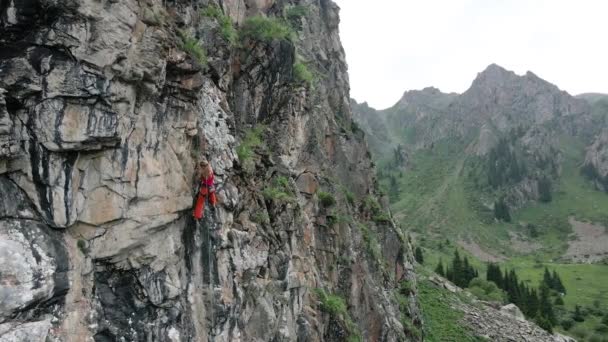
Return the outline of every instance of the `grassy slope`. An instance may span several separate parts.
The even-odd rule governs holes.
[[[604,265],[590,264],[569,264],[547,263],[547,267],[551,270],[556,270],[559,274],[568,292],[563,298],[567,308],[574,309],[574,305],[588,306],[592,306],[594,300],[598,300],[606,306],[608,303],[608,266]],[[526,281],[530,284],[535,285],[539,284],[542,278],[545,267],[525,258],[515,258],[506,263],[507,267],[515,269],[520,279]]]
[[[491,215],[478,201],[479,196],[472,190],[472,186],[467,183],[463,174],[464,154],[461,145],[446,143],[437,144],[431,152],[423,151],[416,152],[412,157],[412,170],[404,173],[403,177],[399,179],[401,196],[399,200],[391,206],[397,220],[403,222],[406,227],[418,232],[427,234],[431,232],[447,237],[454,241],[458,239],[466,238],[475,239],[478,243],[491,247],[493,251],[507,252],[502,240],[508,239],[507,225],[500,223],[487,224],[481,219],[482,215]]]
[[[427,279],[421,278],[418,283],[418,294],[420,303],[422,308],[425,325],[425,341],[436,342],[452,341],[465,342],[484,341],[476,337],[470,332],[459,322],[463,314],[455,309],[452,309],[448,303],[453,300],[457,300],[456,295],[445,290],[438,288],[430,283]]]
[[[567,247],[567,239],[571,231],[568,221],[568,216],[574,216],[581,220],[587,220],[608,225],[608,196],[604,193],[597,191],[583,177],[579,172],[584,148],[581,143],[567,138],[562,138],[562,148],[565,158],[560,184],[556,185],[553,201],[549,203],[533,203],[521,210],[512,214],[514,223],[510,224],[488,221],[487,217],[492,214],[479,201],[483,196],[470,185],[463,174],[463,156],[456,144],[439,144],[431,151],[420,151],[413,154],[411,163],[413,168],[405,172],[398,180],[400,188],[400,199],[391,206],[395,216],[405,227],[420,233],[436,233],[452,239],[463,238],[473,238],[481,245],[492,251],[501,252],[509,256],[516,253],[508,248],[509,231],[527,233],[519,226],[521,222],[532,223],[538,227],[542,234],[539,240],[544,246],[553,246],[535,257],[545,261],[559,257]]]
[[[472,238],[486,250],[512,257],[504,266],[516,269],[521,279],[535,285],[539,282],[545,265],[559,273],[568,291],[564,299],[567,308],[572,310],[575,304],[590,306],[598,299],[604,307],[608,307],[608,265],[585,265],[560,263],[556,261],[567,248],[568,235],[572,232],[567,218],[574,215],[577,219],[603,223],[608,226],[608,195],[595,190],[589,182],[582,177],[579,171],[583,156],[584,146],[581,142],[562,136],[561,143],[564,160],[560,183],[556,185],[552,202],[532,204],[512,214],[514,224],[483,221],[477,198],[482,197],[464,180],[462,163],[463,155],[456,152],[459,147],[446,144],[438,144],[431,153],[425,151],[412,154],[412,171],[404,172],[399,181],[401,197],[391,206],[395,216],[402,226],[419,234],[418,239],[425,252],[425,264],[432,270],[441,257],[445,264],[451,260],[456,240],[460,238]],[[526,255],[518,254],[509,247],[509,230],[527,234],[518,222],[534,223],[543,234],[536,240],[544,246],[543,250]],[[575,326],[591,331],[597,322],[592,318]],[[485,264],[465,252],[481,273],[485,275]],[[441,241],[444,250],[438,249]],[[450,244],[446,245],[445,239],[451,240]]]
[[[537,222],[541,224],[544,222],[552,222],[563,225],[567,224],[567,220],[568,216],[574,216],[581,220],[586,220],[600,223],[608,226],[608,195],[595,189],[580,173],[580,167],[584,159],[583,155],[584,147],[581,142],[568,137],[562,137],[560,140],[561,149],[564,155],[564,160],[562,173],[560,183],[554,196],[553,201],[547,204],[538,204],[530,206],[517,213],[516,218],[531,222]]]

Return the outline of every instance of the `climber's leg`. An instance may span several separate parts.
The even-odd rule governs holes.
[[[201,220],[204,215],[204,209],[206,196],[199,194],[197,201],[195,206],[193,215],[196,220]]]
[[[213,191],[209,193],[209,202],[212,207],[215,207],[217,203],[217,200],[215,191]]]

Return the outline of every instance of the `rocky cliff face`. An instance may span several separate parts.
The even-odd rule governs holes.
[[[598,189],[608,192],[608,129],[604,129],[601,134],[599,134],[593,143],[588,147],[583,168],[583,173],[593,181]]]
[[[360,104],[351,99],[351,108],[353,108],[353,115],[358,128],[359,124],[365,132],[366,138],[369,144],[371,152],[377,155],[382,155],[390,151],[391,146],[395,144],[391,138],[391,135],[384,116],[380,115],[378,111],[371,107],[365,102]]]
[[[0,340],[57,341],[335,341],[360,338],[367,341],[415,340],[421,323],[413,288],[399,304],[395,289],[403,281],[415,283],[408,241],[390,220],[379,219],[374,177],[364,138],[352,125],[344,54],[338,36],[338,8],[331,0],[273,1],[228,0],[220,1],[57,1],[0,1],[0,330]],[[215,171],[220,205],[197,224],[191,218],[194,165],[202,155],[209,159]],[[245,36],[235,45],[225,32],[247,25],[247,18],[258,15],[281,18],[293,27],[294,37],[264,38],[262,34]],[[304,63],[317,76],[312,85],[298,79],[294,63]],[[285,15],[296,7],[300,15]],[[206,50],[208,63],[201,54],[201,46]]]

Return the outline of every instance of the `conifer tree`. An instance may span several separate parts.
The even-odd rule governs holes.
[[[395,177],[392,173],[389,179],[389,190],[388,188],[389,194],[389,198],[391,202],[396,202],[399,198],[399,186]]]
[[[471,267],[468,260],[467,256],[464,256],[463,261],[463,262],[462,283],[464,287],[467,287],[470,281],[474,277],[471,277]]]
[[[553,283],[551,275],[551,274],[546,266],[545,268],[543,277],[543,281],[542,283],[549,288],[552,288]]]
[[[553,333],[553,326],[548,319],[542,316],[537,316],[535,320],[535,321],[539,327],[550,333]]]
[[[415,252],[415,259],[417,263],[423,264],[424,260],[423,254],[421,249],[420,247],[416,247]]]
[[[552,199],[551,187],[551,183],[549,179],[545,176],[538,181],[539,200],[543,202],[550,202]]]
[[[459,254],[457,250],[455,250],[454,255],[454,257],[452,263],[452,278],[453,276],[452,282],[458,286],[462,287],[462,261]]]
[[[453,270],[448,267],[446,267],[445,274],[445,276],[449,281],[454,282]]]
[[[575,311],[572,318],[573,318],[574,321],[579,322],[583,322],[585,319],[583,315],[582,316],[581,307],[578,305],[575,306]]]
[[[539,306],[539,300],[537,292],[535,289],[531,289],[529,295],[528,294],[527,312],[527,316],[530,317],[534,317],[538,314]]]
[[[554,270],[552,274],[552,279],[553,289],[560,293],[566,294],[566,290],[561,279],[555,270]]]
[[[557,320],[554,312],[552,303],[550,302],[549,293],[549,288],[543,283],[540,288],[539,309],[540,315],[548,321],[553,326],[557,324]]]
[[[487,267],[486,279],[495,283],[499,288],[503,289],[504,286],[503,281],[502,273],[498,265],[497,265],[493,263],[489,263]]]
[[[441,257],[439,261],[439,262],[436,268],[435,269],[435,273],[443,277],[445,277],[445,273],[444,268]]]
[[[494,214],[496,219],[501,220],[507,222],[511,222],[511,218],[508,207],[504,201],[505,200],[501,198],[499,201],[495,202],[494,207]]]

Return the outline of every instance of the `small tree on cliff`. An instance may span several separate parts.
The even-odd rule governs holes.
[[[422,264],[424,263],[424,259],[422,251],[420,247],[416,247],[415,252],[415,258],[416,262]]]

